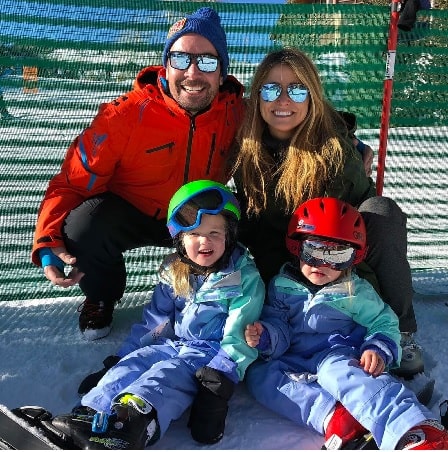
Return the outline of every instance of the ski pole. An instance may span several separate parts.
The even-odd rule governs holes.
[[[398,25],[399,13],[401,5],[400,0],[392,0],[387,51],[386,65],[383,92],[382,114],[381,119],[379,146],[376,185],[377,191],[377,195],[382,195],[384,184],[384,179],[386,152],[389,126],[394,73],[396,52],[398,36]]]

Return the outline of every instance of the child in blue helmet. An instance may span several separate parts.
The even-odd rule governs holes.
[[[417,401],[415,394],[384,370],[399,365],[401,356],[399,323],[396,314],[381,300],[372,286],[352,272],[352,267],[363,260],[366,250],[366,231],[363,219],[359,212],[349,204],[335,198],[326,197],[308,200],[297,208],[289,223],[286,244],[292,258],[270,282],[267,299],[259,321],[247,326],[246,337],[248,344],[259,349],[260,359],[249,367],[246,377],[246,385],[254,397],[262,404],[302,426],[307,426],[324,435],[326,449],[347,449],[350,440],[357,440],[370,431],[379,449],[448,449],[448,434],[430,410]]]
[[[246,344],[244,333],[245,325],[258,319],[264,302],[265,290],[261,277],[246,249],[237,242],[237,225],[240,215],[238,202],[230,190],[222,184],[204,179],[183,185],[172,197],[168,210],[167,225],[177,251],[165,259],[160,268],[160,280],[154,291],[151,302],[144,306],[142,322],[133,326],[129,336],[120,347],[116,356],[105,360],[105,369],[86,378],[80,386],[80,392],[90,389],[81,400],[82,405],[69,414],[55,417],[52,422],[55,427],[71,437],[75,446],[85,448],[141,449],[155,442],[168,428],[172,420],[178,419],[191,405],[189,425],[193,438],[199,442],[211,444],[222,439],[229,400],[236,383],[244,378],[246,368],[257,358],[257,351]]]

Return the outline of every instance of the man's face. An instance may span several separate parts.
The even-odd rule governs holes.
[[[208,73],[200,71],[194,58],[188,69],[183,70],[175,69],[171,66],[168,58],[166,70],[166,76],[171,95],[181,107],[193,114],[195,114],[209,106],[212,101],[217,94],[222,83],[220,62],[215,72]],[[186,34],[175,41],[170,50],[172,52],[176,51],[194,54],[205,54],[218,56],[218,53],[210,41],[200,35],[194,34]]]

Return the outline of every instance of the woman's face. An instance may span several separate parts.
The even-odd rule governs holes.
[[[262,117],[268,125],[271,135],[274,137],[282,140],[290,138],[293,134],[296,127],[300,125],[306,117],[308,110],[310,98],[309,93],[304,102],[298,103],[291,100],[287,93],[288,85],[300,83],[296,76],[289,66],[282,64],[278,64],[271,69],[263,84],[272,83],[277,83],[283,88],[279,98],[271,102],[264,101],[260,94],[260,112]]]

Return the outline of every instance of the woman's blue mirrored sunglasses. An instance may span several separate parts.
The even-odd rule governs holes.
[[[183,70],[187,70],[194,61],[201,72],[207,73],[211,73],[216,71],[218,67],[219,58],[216,56],[208,54],[194,54],[183,52],[178,51],[168,52],[168,57],[170,64],[174,69]]]
[[[259,91],[263,100],[267,102],[272,102],[278,99],[283,91],[283,87],[277,83],[267,83],[262,86]],[[303,103],[306,99],[309,93],[308,89],[304,85],[298,84],[290,84],[286,89],[288,95],[290,99],[296,103]]]

